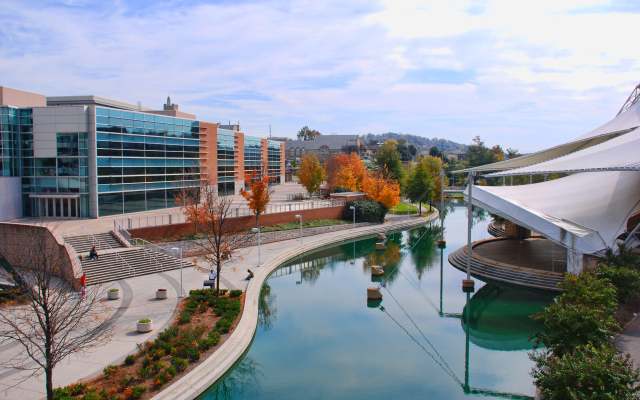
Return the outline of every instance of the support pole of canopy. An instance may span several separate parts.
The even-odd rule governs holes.
[[[513,174],[510,178],[510,183],[512,187],[513,185]]]
[[[444,208],[444,185],[445,173],[443,168],[440,175],[441,183],[441,204],[440,211],[441,233],[441,237],[437,244],[438,248],[445,248],[446,244],[446,242],[444,239],[443,234],[443,230]]]
[[[474,180],[474,173],[473,171],[469,173],[468,180],[468,232],[467,255],[467,261],[466,280],[463,280],[463,291],[467,292],[474,292],[474,281],[470,278],[471,262],[471,254],[472,250],[471,241],[473,216],[472,215],[472,191]]]
[[[534,175],[530,175],[530,184],[532,184],[532,176]]]

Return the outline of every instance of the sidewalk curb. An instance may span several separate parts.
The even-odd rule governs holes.
[[[391,229],[395,231],[425,225],[439,218],[439,213],[435,210],[432,215],[427,217],[416,217],[404,222],[395,222],[364,228],[362,230],[342,232],[333,236],[292,248],[265,262],[257,272],[255,278],[250,281],[246,291],[245,304],[241,320],[227,341],[213,354],[189,373],[156,395],[153,399],[160,400],[190,400],[194,399],[204,392],[226,373],[245,352],[252,341],[258,324],[258,306],[260,290],[263,283],[271,272],[288,260],[299,255],[321,247],[349,240],[358,237],[374,234]],[[363,288],[363,299],[365,295],[365,288]]]

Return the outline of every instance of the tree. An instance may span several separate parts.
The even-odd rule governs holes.
[[[509,148],[508,148],[506,152],[507,154],[507,159],[511,159],[516,158],[522,156],[517,149]]]
[[[293,168],[297,168],[299,166],[297,160],[294,158],[291,164],[291,165]]]
[[[378,170],[367,174],[363,181],[362,190],[367,193],[367,198],[372,199],[383,204],[389,209],[399,203],[400,199],[400,187],[397,181],[390,177],[390,175],[383,170]]]
[[[397,142],[394,140],[388,140],[383,145],[375,154],[375,162],[379,169],[386,171],[396,182],[401,182],[404,174],[400,155],[397,150]]]
[[[200,192],[200,198],[186,197],[187,201],[180,209],[184,211],[188,207],[196,209],[194,205],[188,202],[199,201],[198,213],[186,221],[199,224],[200,231],[206,234],[204,239],[193,242],[199,246],[204,254],[203,258],[210,264],[215,266],[217,271],[216,288],[218,294],[222,264],[227,262],[231,262],[241,257],[243,253],[240,249],[249,245],[252,239],[252,235],[242,234],[237,223],[233,218],[233,204],[235,196],[217,197],[217,185],[212,176],[208,175],[203,175],[197,182]],[[184,182],[179,186],[185,187],[194,181]]]
[[[334,155],[329,157],[324,164],[324,168],[326,176],[326,186],[329,193],[333,193],[338,186],[346,187],[341,184],[342,176],[343,172],[348,165],[349,161],[349,157],[345,154],[343,154],[338,156]]]
[[[276,179],[268,176],[268,172],[267,165],[263,164],[261,172],[257,169],[250,172],[245,178],[245,184],[250,187],[250,192],[243,189],[240,190],[240,194],[248,201],[248,207],[253,211],[256,216],[256,227],[259,227],[259,215],[265,212],[272,196],[275,191],[268,184]]]
[[[188,170],[185,175],[178,178],[179,186],[175,198],[175,202],[181,209],[185,216],[186,221],[193,223],[194,233],[198,233],[200,229],[200,225],[203,221],[201,219],[203,214],[200,212],[201,204],[201,191],[202,187],[200,184],[190,185],[181,184],[182,182],[195,181],[200,181],[200,171],[198,167]]]
[[[76,289],[78,284],[70,263],[69,256],[64,248],[55,241],[47,226],[32,226],[13,234],[11,238],[2,238],[2,252],[10,256],[10,261],[20,272],[22,279],[14,279],[16,291],[20,293],[23,301],[0,308],[0,345],[15,343],[20,347],[17,353],[8,360],[3,361],[4,367],[31,372],[18,383],[31,377],[45,374],[46,380],[47,399],[53,400],[53,371],[60,362],[71,355],[82,354],[96,346],[102,345],[110,340],[112,329],[111,322],[107,316],[109,308],[104,301],[105,289],[100,285],[93,285],[88,287],[84,296],[80,296]]]
[[[466,154],[468,163],[470,167],[472,167],[489,164],[495,162],[494,158],[494,154],[485,146],[484,141],[481,140],[480,136],[476,136],[473,140],[473,144],[468,146]]]
[[[326,178],[325,171],[314,154],[304,155],[301,161],[298,176],[302,185],[303,185],[310,194],[317,192]]]
[[[361,190],[363,181],[366,175],[366,168],[359,156],[355,153],[351,153],[348,157],[347,164],[342,166],[339,173],[340,179],[340,186],[347,188],[353,191],[357,191]]]
[[[425,159],[421,158],[412,168],[406,178],[406,180],[404,192],[407,198],[413,203],[431,201],[433,194],[433,180],[427,169]],[[420,210],[420,216],[422,207],[418,206]]]
[[[314,140],[317,136],[321,136],[321,133],[315,130],[311,130],[308,126],[304,126],[299,132],[298,130],[297,136],[298,140]]]
[[[442,170],[442,161],[440,158],[429,156],[423,158],[427,171],[430,176],[433,183],[433,193],[431,193],[431,197],[430,201],[435,198],[440,200],[441,196],[442,183],[441,179],[443,178],[441,174]],[[445,175],[444,179],[445,179],[444,185],[448,187],[448,179]]]
[[[436,146],[432,146],[429,151],[429,155],[433,157],[437,157],[442,158],[442,153],[438,147]]]

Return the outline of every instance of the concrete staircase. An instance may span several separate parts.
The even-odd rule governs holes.
[[[89,285],[97,284],[167,271],[180,268],[180,259],[153,249],[148,246],[144,249],[140,247],[125,248],[110,232],[92,235],[102,244],[102,249],[98,250],[99,260],[91,260],[86,256],[94,245],[99,249],[91,235],[65,237],[65,241],[72,246],[79,255],[84,255],[84,259],[80,261]],[[194,264],[183,261],[183,268],[194,267]],[[113,250],[105,244],[109,243]]]
[[[90,235],[82,235],[65,237],[65,241],[73,247],[77,254],[82,255],[88,254],[92,247],[95,246],[99,253],[110,250],[109,245],[114,249],[119,248],[126,248],[110,233],[97,233],[92,236]],[[95,242],[94,238],[100,242],[101,246]]]
[[[490,280],[502,282],[515,285],[553,291],[561,291],[555,286],[564,279],[563,276],[541,273],[532,272],[493,265],[471,258],[471,275]],[[466,272],[467,261],[467,257],[463,247],[449,254],[448,260],[450,264],[461,271]]]

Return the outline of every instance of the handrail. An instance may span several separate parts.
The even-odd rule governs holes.
[[[94,236],[83,224],[82,228],[91,236],[94,241],[94,245],[96,241],[97,242],[100,250],[102,250],[102,245],[100,241],[94,237]]]
[[[153,259],[156,263],[156,271],[157,269],[158,263],[160,266],[160,272],[163,272],[163,267],[162,263],[157,260],[144,246],[139,247],[148,255],[150,260],[151,260],[152,257]]]
[[[78,265],[80,266],[80,270],[84,276],[84,271],[82,263],[79,259],[74,257],[70,257],[70,258],[72,265]],[[52,229],[57,232],[59,233],[62,238],[64,246],[70,246],[75,252],[75,248],[71,245],[66,242],[66,237],[62,236],[62,234],[55,228]]]
[[[116,254],[116,256],[120,258],[123,263],[123,270],[124,268],[124,264],[125,264],[133,271],[134,279],[136,276],[135,269],[113,248],[108,242],[105,242],[110,249]],[[93,238],[93,236],[88,230],[85,226],[82,227],[85,229]],[[94,236],[94,240],[98,241],[96,240]],[[98,243],[100,243],[99,240]]]
[[[160,252],[163,252],[173,257],[175,257],[175,255],[170,251],[162,247],[141,238],[132,238],[131,242],[133,246],[138,246],[142,247],[147,246],[152,246]],[[138,243],[140,242],[144,243],[141,245]]]
[[[131,240],[131,234],[116,220],[114,220],[114,230],[118,232],[127,240]],[[119,229],[117,229],[116,224],[121,228]],[[123,230],[125,234],[127,235],[123,234]]]

